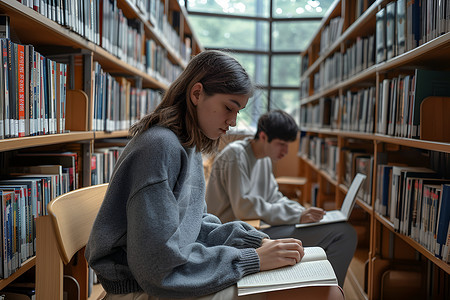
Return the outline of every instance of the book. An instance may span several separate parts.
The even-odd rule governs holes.
[[[376,33],[375,37],[376,43],[376,63],[378,63],[383,62],[386,58],[386,12],[385,14],[386,8],[381,8],[376,14]]]
[[[397,55],[401,55],[405,52],[406,42],[406,1],[404,0],[397,0],[396,15],[396,34],[397,34],[396,38],[397,44],[396,42],[397,49],[396,50]]]
[[[348,220],[353,209],[359,189],[361,188],[362,184],[366,178],[366,175],[358,173],[354,178],[345,197],[340,210],[335,210],[327,211],[321,220],[317,222],[296,224],[296,228],[314,226],[325,224],[340,222],[343,222]]]
[[[276,269],[255,273],[244,277],[237,282],[238,296],[295,288],[311,286],[337,286],[337,279],[331,264],[327,259],[325,251],[320,247],[304,247],[304,256],[300,262],[292,266],[288,266]]]
[[[442,186],[441,203],[439,211],[439,216],[437,222],[436,246],[435,255],[439,258],[443,259],[444,250],[447,240],[447,236],[448,228],[450,220],[450,184],[443,184]]]
[[[9,39],[10,37],[10,19],[8,15],[0,14],[0,38],[4,38]]]
[[[396,55],[395,49],[396,31],[396,2],[391,2],[386,5],[386,50],[387,48],[386,55],[386,59],[390,59]]]

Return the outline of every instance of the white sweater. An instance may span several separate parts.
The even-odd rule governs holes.
[[[223,223],[236,220],[260,219],[266,223],[272,225],[278,225],[295,224],[299,222],[301,213],[304,211],[304,207],[297,202],[290,200],[279,191],[278,186],[272,171],[272,163],[269,157],[260,159],[256,159],[250,144],[250,138],[233,142],[227,145],[216,158],[212,168],[207,188],[206,197],[208,212],[214,214],[220,218]]]

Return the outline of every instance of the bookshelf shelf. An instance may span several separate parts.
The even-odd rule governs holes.
[[[440,268],[442,268],[445,272],[450,273],[450,265],[435,257],[435,255],[425,248],[419,243],[409,237],[406,236],[395,231],[392,223],[382,216],[376,213],[376,217],[384,226],[395,234],[404,241],[413,247],[424,256],[433,263]]]
[[[99,131],[94,132],[95,138],[95,139],[99,139],[118,138],[124,138],[128,136],[128,131],[124,131],[105,132]]]
[[[24,106],[26,129],[17,133],[2,126],[0,140],[0,167],[2,179],[10,179],[19,155],[24,155],[40,153],[40,159],[31,158],[29,164],[56,164],[65,170],[56,186],[56,178],[37,184],[41,190],[33,195],[37,207],[45,207],[46,203],[61,193],[109,180],[111,165],[127,141],[129,126],[151,110],[159,103],[162,92],[167,89],[173,79],[187,64],[191,56],[203,51],[187,19],[187,12],[177,1],[167,0],[151,1],[158,9],[151,10],[149,1],[134,1],[126,0],[90,2],[94,4],[104,3],[104,7],[81,7],[83,1],[34,1],[36,11],[17,0],[1,0],[0,5],[0,14],[8,16],[9,21],[10,41],[2,40],[3,49],[0,53],[2,82],[9,75],[11,85],[18,90],[21,84],[12,71],[6,70],[4,76],[3,67],[9,59],[18,61],[22,56],[14,56],[14,47],[24,49],[24,75],[26,84],[35,84],[30,75],[33,70],[36,77],[35,90],[24,86],[26,102]],[[15,261],[4,271],[6,279],[0,279],[0,291],[15,281],[28,270],[36,272],[36,286],[45,283],[47,254],[34,250],[18,253],[24,249],[22,244],[13,255],[33,256],[20,266]],[[6,95],[0,85],[0,104],[3,109],[7,102],[2,99],[9,96],[8,105],[18,105],[11,92]],[[82,282],[87,282],[88,268],[80,267],[74,276]],[[55,98],[65,100],[66,115],[56,115],[59,102]],[[18,123],[22,115],[6,115],[2,108],[0,121],[11,118]],[[51,71],[56,70],[56,65],[63,65],[67,73],[65,77],[59,69],[53,80]],[[89,299],[101,299],[102,289],[95,288]],[[68,10],[77,7],[79,20],[64,12]],[[81,300],[87,300],[87,285],[81,287]],[[36,235],[36,243],[43,243],[49,234]],[[91,23],[82,23],[83,15],[88,9]],[[44,155],[49,155],[52,162],[58,155],[59,162],[45,163]],[[56,134],[32,135],[36,132],[59,132]],[[45,215],[45,210],[41,209],[34,219],[39,220],[41,215]],[[42,95],[33,98],[35,91],[40,90]],[[63,161],[70,161],[69,166],[61,166]],[[106,32],[106,24],[115,29]],[[67,79],[66,86],[61,85],[61,79]],[[57,8],[62,3],[73,6]],[[40,300],[39,291],[38,287],[36,298]],[[69,273],[70,265],[64,269]],[[41,102],[33,100],[46,98]],[[60,124],[65,120],[65,128]],[[23,219],[19,224],[27,224]]]
[[[437,1],[422,0],[418,14],[412,17],[415,1],[397,0],[356,1],[338,0],[324,19],[316,35],[302,54],[302,65],[300,111],[299,175],[307,178],[305,192],[306,196],[321,196],[321,192],[315,193],[316,186],[327,189],[323,182],[336,186],[335,203],[340,203],[348,191],[346,184],[357,171],[368,175],[369,184],[365,186],[363,196],[357,199],[357,203],[365,217],[359,220],[355,213],[354,225],[359,226],[365,220],[369,245],[360,249],[368,260],[367,272],[363,281],[359,283],[362,292],[361,298],[377,300],[397,292],[383,290],[382,274],[396,268],[397,264],[428,265],[428,269],[421,274],[423,282],[420,289],[432,291],[432,299],[449,299],[448,291],[441,290],[434,292],[437,287],[450,284],[450,266],[446,259],[435,256],[435,244],[444,245],[446,226],[439,225],[432,215],[421,215],[419,220],[428,220],[430,233],[423,233],[424,229],[420,226],[420,234],[403,228],[404,224],[412,226],[413,214],[426,213],[436,208],[436,216],[440,216],[440,202],[446,180],[450,179],[449,167],[450,163],[450,143],[418,139],[417,115],[422,115],[419,101],[429,96],[448,97],[447,93],[438,95],[435,88],[421,98],[417,96],[426,84],[438,86],[438,82],[423,83],[429,78],[417,82],[416,74],[430,74],[433,70],[450,72],[448,50],[450,46],[450,19],[447,14],[439,21],[439,14],[429,11],[425,14],[424,9],[436,4],[436,12],[443,11],[450,12],[450,8],[438,6]],[[396,166],[396,172],[404,167],[426,167],[433,170],[441,179],[434,187],[425,182],[436,204],[424,212],[415,208],[427,204],[414,204],[422,199],[422,185],[413,185],[415,178],[403,171],[398,175],[392,175],[391,166]],[[344,19],[343,32],[321,53],[321,42],[330,40],[329,30],[340,30],[331,20],[339,16]],[[391,193],[394,183],[401,187],[396,193]],[[439,226],[444,229],[440,231],[441,243],[436,238]],[[385,201],[396,201],[396,206],[387,206]],[[450,86],[446,78],[441,80],[443,86]],[[324,173],[326,168],[332,170],[335,174]],[[336,169],[329,167],[330,162],[335,162]],[[417,27],[406,27],[417,21]],[[446,128],[437,128],[436,132],[442,132]],[[436,135],[436,140],[444,140],[441,136]],[[379,18],[384,11],[386,19]],[[406,24],[403,32],[401,24]],[[445,73],[435,73],[437,77]],[[415,175],[420,178],[427,175]],[[319,205],[324,202],[317,200]]]
[[[86,141],[92,140],[94,137],[94,132],[70,132],[72,133],[57,134],[37,136],[33,136],[16,138],[0,140],[0,147],[1,151],[7,151],[26,148],[56,144]]]
[[[387,143],[416,148],[420,149],[437,151],[442,152],[450,153],[450,145],[447,143],[422,140],[389,136],[388,135],[365,133],[346,131],[336,130],[330,129],[310,128],[302,127],[301,130],[307,132],[330,135],[341,136],[347,138],[352,138],[364,140],[368,140],[380,143]]]
[[[5,279],[0,279],[0,290],[2,290],[4,288],[23,274],[30,269],[35,266],[36,262],[36,257],[32,257],[23,263],[21,267],[12,275],[9,277]]]

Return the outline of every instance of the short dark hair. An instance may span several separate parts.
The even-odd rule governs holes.
[[[289,114],[284,111],[280,110],[275,110],[264,114],[259,118],[258,123],[257,131],[255,135],[255,140],[259,139],[260,132],[264,132],[268,137],[268,141],[270,142],[274,139],[279,139],[285,141],[295,141],[298,131],[298,127],[294,119]]]

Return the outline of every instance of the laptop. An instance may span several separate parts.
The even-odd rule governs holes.
[[[339,222],[347,221],[351,213],[355,203],[356,197],[360,188],[362,184],[366,178],[366,175],[358,173],[354,178],[352,183],[345,197],[340,210],[335,210],[327,211],[326,213],[320,221],[311,223],[304,223],[295,225],[297,228],[313,226],[324,224]]]

